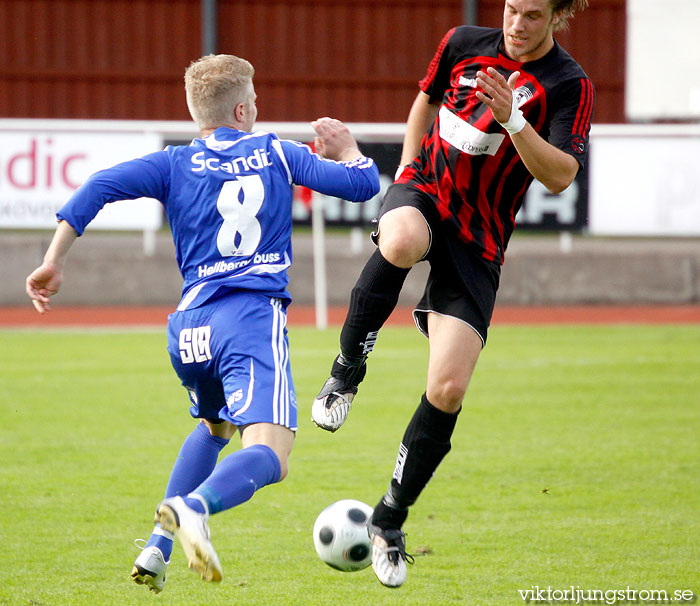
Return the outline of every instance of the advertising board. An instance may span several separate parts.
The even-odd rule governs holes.
[[[56,212],[92,173],[120,162],[158,150],[162,145],[162,136],[152,132],[136,132],[130,133],[91,131],[74,132],[59,130],[12,130],[0,128],[0,228],[21,228],[32,229],[53,228],[56,223]],[[162,225],[162,206],[155,200],[143,198],[137,200],[107,205],[90,225],[90,229],[156,230]]]

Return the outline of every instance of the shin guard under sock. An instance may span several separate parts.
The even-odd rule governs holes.
[[[366,263],[352,291],[347,315],[340,337],[341,352],[347,361],[352,362],[363,359],[372,349],[376,341],[378,331],[389,317],[396,306],[403,283],[410,270],[395,266],[385,259],[377,249]]]
[[[408,509],[416,500],[451,447],[450,439],[455,427],[459,411],[455,413],[446,413],[433,406],[424,394],[418,407],[407,428],[399,448],[399,452],[390,488],[375,509],[372,523],[381,528],[400,528],[408,514]]]
[[[192,433],[185,439],[172,470],[168,485],[166,489],[165,497],[184,496],[196,488],[211,474],[215,467],[221,450],[230,442],[226,439],[211,435],[205,423],[198,423]]]
[[[212,473],[193,493],[206,503],[209,514],[214,514],[234,507],[250,499],[256,491],[265,486],[279,481],[281,473],[280,461],[274,451],[266,445],[256,444],[237,451],[223,459]],[[191,495],[184,499],[188,505],[199,511],[202,502]]]

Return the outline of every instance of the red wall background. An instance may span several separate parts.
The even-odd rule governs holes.
[[[443,33],[462,22],[462,0],[218,0],[218,51],[244,56],[255,65],[260,121],[306,121],[325,114],[351,122],[404,122],[422,76]],[[188,120],[182,80],[185,67],[201,54],[201,0],[0,0],[0,117],[165,120]],[[572,21],[570,31],[557,34],[557,39],[578,60],[597,85],[598,100],[594,121],[599,123],[624,122],[625,0],[591,0],[591,7]],[[479,24],[500,27],[504,0],[479,0]]]

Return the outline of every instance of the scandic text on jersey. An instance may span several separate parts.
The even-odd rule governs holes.
[[[234,158],[229,162],[222,162],[219,158],[215,157],[205,158],[205,152],[201,151],[192,155],[191,160],[195,167],[191,169],[194,172],[200,172],[206,169],[213,171],[221,171],[232,174],[238,174],[242,172],[248,172],[251,170],[259,170],[272,165],[270,157],[270,153],[261,148],[257,148],[250,156],[246,157],[239,156]]]

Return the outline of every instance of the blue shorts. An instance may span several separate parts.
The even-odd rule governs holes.
[[[175,312],[168,317],[168,349],[174,369],[189,393],[192,405],[190,411],[193,417],[228,421],[238,426],[256,423],[273,423],[297,430],[297,411],[296,398],[291,372],[286,324],[286,301],[255,293],[237,291],[216,299],[201,307]]]

